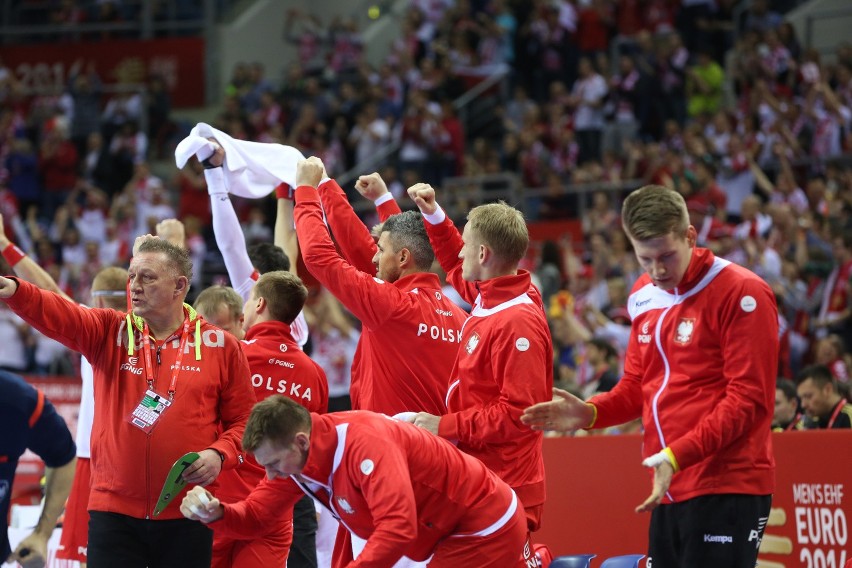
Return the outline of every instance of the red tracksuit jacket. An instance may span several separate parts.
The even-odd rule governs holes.
[[[309,456],[299,482],[293,477],[262,482],[244,502],[225,506],[224,517],[212,526],[216,531],[237,538],[245,538],[263,531],[269,519],[274,518],[303,496],[302,487],[309,489],[348,529],[368,542],[360,556],[352,562],[351,547],[336,545],[334,568],[366,566],[390,567],[403,556],[420,561],[429,557],[439,541],[452,535],[472,534],[489,529],[496,532],[500,523],[508,522],[509,515],[519,504],[509,487],[478,461],[456,450],[451,444],[415,426],[369,412],[351,411],[324,415],[313,414]]]
[[[113,512],[144,519],[152,514],[164,481],[173,463],[186,452],[213,448],[224,455],[223,470],[235,468],[242,460],[241,440],[245,424],[255,400],[251,387],[248,364],[235,338],[197,317],[193,309],[185,305],[191,324],[186,349],[182,358],[173,401],[149,435],[126,420],[141,401],[147,388],[141,331],[134,325],[133,349],[129,346],[126,315],[111,309],[88,309],[16,278],[18,290],[6,303],[33,327],[86,357],[94,369],[95,412],[91,440],[92,483],[89,510]],[[180,342],[179,335],[152,342],[155,389],[162,395],[168,390]],[[169,506],[156,520],[182,518],[179,507]],[[196,353],[196,343],[201,340],[200,349]],[[174,499],[182,500],[183,492]]]
[[[766,283],[747,269],[715,257],[708,249],[695,248],[686,275],[674,293],[655,287],[646,274],[637,281],[627,302],[632,321],[623,377],[613,390],[590,399],[598,411],[594,428],[619,424],[642,416],[644,428],[643,458],[670,447],[679,468],[664,502],[679,502],[699,495],[729,493],[764,495],[774,492],[774,461],[770,436],[778,358],[778,322],[775,295]]]
[[[497,278],[488,281],[466,282],[461,278],[461,261],[457,256],[463,245],[461,235],[448,217],[436,226],[426,222],[430,240],[448,280],[474,308],[463,328],[461,342],[450,378],[447,399],[448,414],[442,417],[439,426],[439,436],[458,441],[459,449],[478,458],[514,489],[526,509],[545,503],[545,474],[542,450],[543,435],[520,423],[520,416],[528,406],[551,399],[553,381],[552,342],[539,291],[532,286],[529,273],[522,270],[516,275]]]
[[[326,413],[328,404],[328,386],[324,371],[302,351],[291,334],[291,326],[280,322],[270,321],[256,324],[249,329],[240,345],[248,360],[256,400],[260,401],[275,394],[282,394],[306,407],[311,412]],[[232,502],[244,499],[265,476],[265,472],[249,453],[244,464],[235,470],[222,473],[218,479],[219,489],[217,496],[222,500]],[[292,509],[288,514],[288,520],[292,515]]]
[[[384,413],[391,415],[406,411],[423,411],[438,415],[445,414],[444,394],[452,363],[458,347],[460,330],[465,319],[465,313],[443,295],[438,277],[431,273],[419,273],[406,276],[393,283],[387,283],[354,267],[338,254],[323,222],[319,196],[315,187],[304,186],[297,188],[295,214],[297,232],[304,261],[311,273],[362,322],[363,328],[352,366],[352,381],[350,391],[353,408]]]

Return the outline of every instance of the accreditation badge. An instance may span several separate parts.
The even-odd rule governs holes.
[[[157,393],[153,389],[148,389],[140,402],[130,415],[126,419],[131,424],[146,433],[150,433],[153,429],[162,415],[172,403],[168,398]]]

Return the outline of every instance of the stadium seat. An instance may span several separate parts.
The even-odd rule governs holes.
[[[566,555],[555,558],[550,565],[550,568],[590,568],[591,559],[595,557],[595,554],[579,554],[577,555]]]
[[[646,556],[642,554],[632,554],[613,557],[607,559],[602,563],[600,568],[638,568],[640,560]]]

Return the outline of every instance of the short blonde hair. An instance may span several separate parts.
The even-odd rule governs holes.
[[[518,263],[526,255],[529,244],[529,235],[526,223],[521,212],[502,201],[478,206],[471,210],[467,217],[470,228],[481,241],[492,249],[497,256],[507,262]]]
[[[207,319],[213,316],[222,304],[226,305],[229,313],[232,318],[237,318],[243,313],[243,302],[242,298],[233,288],[220,285],[216,285],[207,288],[200,293],[196,299],[193,306],[197,312]]]
[[[622,221],[623,229],[630,238],[637,241],[643,241],[660,237],[673,233],[678,236],[685,237],[689,226],[689,216],[685,201],[678,192],[659,185],[647,185],[629,194],[625,200],[622,209]]]
[[[122,311],[127,310],[127,300],[128,270],[118,267],[108,267],[97,273],[92,282],[91,290],[92,296],[102,296],[102,305]]]

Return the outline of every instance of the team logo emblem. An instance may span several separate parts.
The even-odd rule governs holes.
[[[465,349],[468,354],[472,354],[476,348],[480,340],[480,335],[475,331],[468,340]]]
[[[366,459],[361,462],[360,467],[361,472],[365,475],[368,475],[372,473],[374,469],[374,463],[371,459]]]
[[[756,299],[749,295],[747,295],[742,298],[740,302],[740,306],[743,311],[748,313],[752,312],[756,309],[757,305]]]
[[[342,497],[338,497],[337,500],[339,508],[348,514],[353,514],[354,510],[347,500]]]
[[[695,318],[681,318],[677,325],[676,332],[675,343],[682,345],[688,345],[691,341],[695,324]]]
[[[442,295],[441,293],[436,291],[435,293],[435,297],[438,301],[442,300]]]
[[[522,352],[527,351],[530,346],[530,342],[526,337],[521,337],[516,340],[515,345],[518,350]]]
[[[138,363],[138,357],[130,357],[129,359],[128,357],[128,362],[132,365],[137,365]]]
[[[650,321],[646,321],[642,326],[642,334],[648,334],[649,332]]]
[[[287,352],[288,348],[287,345],[282,343],[283,344],[280,344],[279,348],[281,352]]]

